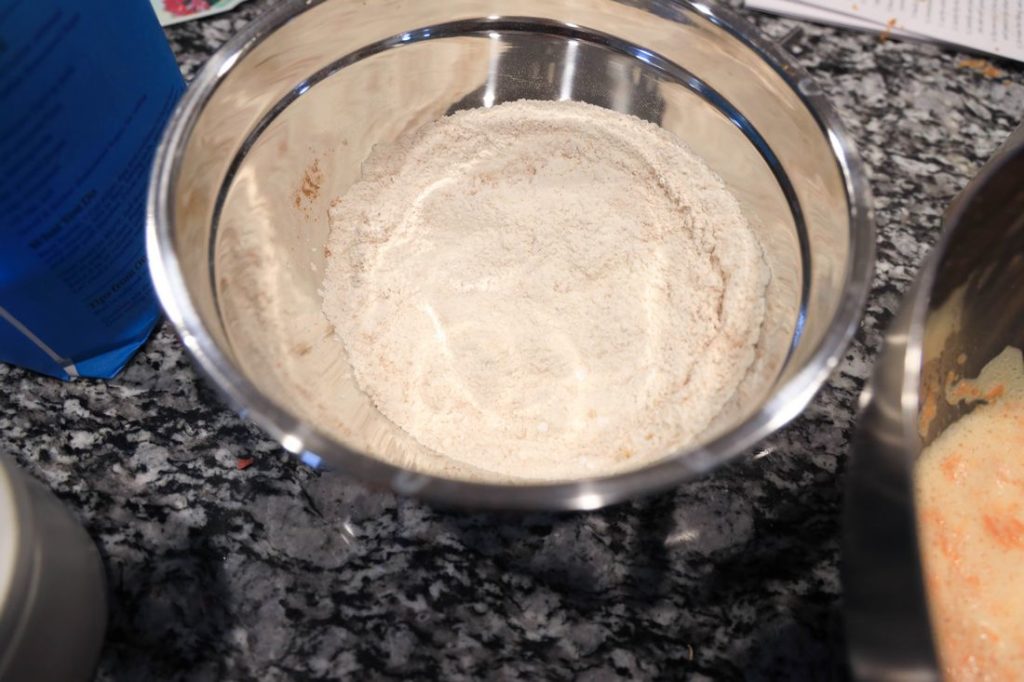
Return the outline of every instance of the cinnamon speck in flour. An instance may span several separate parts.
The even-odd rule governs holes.
[[[430,124],[391,145],[377,148],[364,165],[363,176],[330,210],[331,230],[323,288],[323,311],[344,344],[357,381],[382,414],[424,446],[445,457],[512,479],[564,480],[634,468],[698,440],[729,405],[756,361],[770,272],[757,239],[725,184],[672,134],[640,119],[580,103],[521,101],[484,109],[463,111]]]

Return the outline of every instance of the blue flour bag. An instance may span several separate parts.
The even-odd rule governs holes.
[[[144,246],[145,196],[150,165],[161,131],[185,85],[149,0],[0,0],[0,360],[62,378],[80,375],[107,378],[116,374],[146,339],[160,316],[148,276]]]

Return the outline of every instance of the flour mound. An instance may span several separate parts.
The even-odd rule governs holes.
[[[370,155],[362,177],[331,209],[332,229],[323,292],[323,310],[345,346],[357,381],[382,414],[426,447],[446,457],[509,479],[562,480],[606,474],[650,462],[697,440],[728,405],[756,359],[770,273],[759,244],[735,200],[715,174],[669,132],[633,117],[582,103],[521,101],[447,116]]]

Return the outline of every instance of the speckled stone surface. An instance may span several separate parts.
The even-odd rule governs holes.
[[[343,477],[312,473],[226,409],[197,378],[176,338],[163,327],[117,381],[64,384],[0,364],[0,447],[62,498],[96,539],[108,568],[112,599],[109,631],[98,674],[99,680],[323,679],[327,678],[562,679],[674,678],[825,679],[843,675],[844,649],[838,564],[840,494],[855,399],[864,384],[883,329],[937,232],[943,208],[1024,113],[1024,69],[999,62],[1006,75],[991,79],[957,66],[963,56],[952,51],[805,24],[796,53],[831,98],[856,142],[871,174],[879,229],[879,266],[863,327],[840,368],[803,417],[735,464],[673,492],[592,514],[514,516],[447,513],[365,489]],[[255,0],[228,14],[168,31],[187,76],[221,43],[274,2]],[[748,14],[767,34],[780,38],[795,22]],[[238,469],[239,458],[254,458],[249,468]]]

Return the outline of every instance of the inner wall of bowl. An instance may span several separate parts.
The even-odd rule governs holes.
[[[928,305],[921,336],[920,376],[917,394],[917,426],[923,445],[928,446],[951,425],[977,407],[978,401],[948,401],[945,394],[954,380],[977,377],[983,368],[1008,346],[1024,350],[1024,300],[1020,285],[1024,278],[1024,198],[1019,179],[1024,171],[1024,144],[1006,151],[997,172],[975,181],[964,191],[963,210],[938,258],[934,285],[927,298]]]
[[[374,145],[388,142],[454,110],[525,98],[581,100],[651,120],[676,134],[725,180],[759,235],[774,274],[762,350],[768,359],[739,402],[737,420],[758,406],[775,379],[785,380],[817,345],[830,320],[842,288],[848,242],[845,193],[828,145],[808,112],[779,76],[743,45],[692,12],[685,26],[610,0],[553,3],[539,2],[378,3],[373,13],[348,0],[329,0],[292,20],[240,62],[219,87],[200,119],[185,158],[178,201],[193,217],[208,210],[208,228],[181,226],[183,240],[206,234],[207,253],[182,252],[183,267],[197,271],[200,310],[242,372],[282,408],[336,441],[402,466],[458,478],[495,478],[431,454],[382,417],[355,383],[344,349],[319,309],[330,203],[359,178],[361,165]],[[208,147],[233,150],[234,166],[209,158]],[[800,225],[782,187],[788,180],[806,225]],[[751,126],[744,132],[722,101],[731,102]],[[224,173],[204,190],[197,178]],[[784,172],[775,174],[765,158],[776,156]],[[503,11],[536,19],[497,20]],[[751,138],[750,127],[764,137],[761,150]],[[680,5],[653,3],[671,13],[680,13]],[[704,82],[696,84],[678,65]]]

